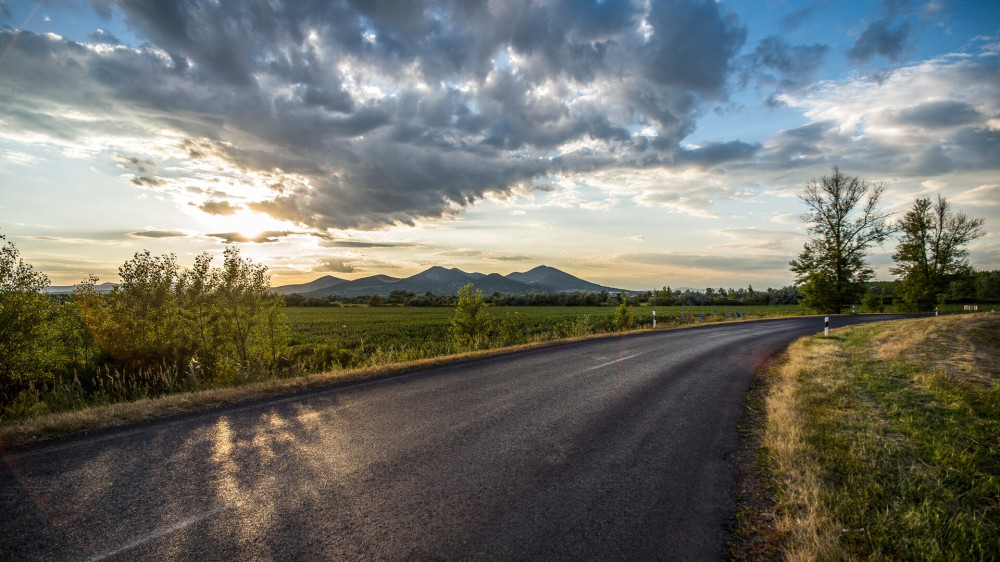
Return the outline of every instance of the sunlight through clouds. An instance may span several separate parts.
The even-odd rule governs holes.
[[[793,277],[776,256],[801,236],[801,189],[834,167],[889,186],[887,202],[897,212],[919,195],[940,194],[983,215],[991,238],[1000,221],[994,186],[1000,160],[1000,87],[995,6],[989,4],[857,3],[820,6],[797,0],[760,6],[707,0],[620,0],[597,2],[526,0],[472,5],[448,0],[300,5],[291,3],[224,0],[45,4],[46,18],[31,5],[11,4],[0,18],[0,142],[1,228],[35,263],[64,263],[50,274],[60,283],[76,283],[96,268],[124,260],[139,247],[178,253],[183,264],[199,252],[239,243],[251,257],[271,266],[277,284],[307,281],[322,269],[357,277],[387,272],[412,274],[429,262],[489,272],[522,259],[559,267],[594,267],[594,281],[631,288],[684,284],[685,277],[741,286],[745,279],[780,287]],[[1000,252],[982,242],[971,248],[975,267],[1000,268]],[[639,256],[624,253],[616,246],[641,241],[663,253]],[[335,247],[326,242],[350,239],[393,244]],[[75,272],[66,263],[70,245],[83,252]],[[617,268],[597,268],[602,260],[634,260]],[[739,250],[749,259],[732,263],[729,253]],[[70,220],[76,207],[89,209],[77,222]],[[29,224],[60,224],[54,233]],[[738,249],[731,233],[746,236]],[[97,231],[119,233],[107,241]]]

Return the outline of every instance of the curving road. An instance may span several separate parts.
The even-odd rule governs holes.
[[[724,560],[729,526],[734,522],[735,471],[726,458],[736,448],[743,401],[755,368],[794,338],[822,331],[822,318],[811,317],[716,325],[552,346],[259,403],[216,410],[5,453],[0,470],[0,560],[24,560],[617,559]],[[832,317],[832,326],[892,318],[888,316]]]

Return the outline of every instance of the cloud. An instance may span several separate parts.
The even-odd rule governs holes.
[[[129,232],[128,236],[136,238],[152,238],[156,239],[163,238],[173,238],[188,237],[186,233],[179,231],[149,230],[139,231]]]
[[[319,260],[318,264],[310,270],[317,273],[322,272],[351,273],[356,272],[356,268],[343,259],[337,258],[326,258]]]
[[[227,201],[222,201],[210,200],[198,206],[199,209],[208,214],[223,216],[230,216],[236,213],[240,209]]]
[[[965,102],[954,100],[941,100],[928,102],[901,110],[897,113],[897,118],[901,123],[926,128],[941,128],[954,127],[968,124],[978,121],[982,117],[976,109]]]
[[[622,167],[723,162],[734,145],[700,153],[682,153],[679,142],[690,133],[706,102],[726,99],[728,78],[746,38],[746,28],[720,3],[710,0],[572,2],[568,0],[467,3],[439,0],[369,3],[246,3],[238,0],[138,1],[93,3],[100,15],[120,17],[142,44],[127,45],[107,32],[97,31],[81,41],[27,31],[0,30],[0,49],[9,49],[0,94],[6,101],[1,137],[27,143],[54,143],[97,155],[106,154],[135,175],[126,179],[216,215],[229,212],[221,198],[192,200],[193,189],[209,193],[220,184],[245,207],[309,229],[376,229],[452,216],[484,199],[510,196],[543,177]],[[170,167],[169,174],[155,175],[157,164]]]
[[[996,206],[1000,205],[1000,184],[988,184],[986,185],[981,185],[973,189],[963,192],[953,199],[956,202],[968,205],[973,205],[977,207],[986,206]]]
[[[744,58],[744,63],[747,67],[748,77],[752,76],[759,85],[780,90],[795,90],[811,83],[823,64],[830,47],[822,44],[802,45],[790,45],[777,36],[770,36],[762,39],[753,52]]]
[[[910,29],[909,22],[903,21],[893,27],[888,19],[881,19],[868,25],[855,42],[853,46],[846,53],[848,58],[855,62],[868,62],[878,55],[887,60],[893,62],[898,61],[905,47]]]
[[[805,126],[780,132],[764,142],[760,160],[772,169],[839,165],[854,172],[873,172],[911,176],[938,175],[955,171],[996,170],[1000,165],[1000,132],[990,117],[1000,114],[1000,79],[996,58],[987,52],[953,57],[949,56],[899,67],[882,83],[855,77],[836,82],[825,81],[800,91],[783,93],[782,99],[788,106],[803,112],[812,122]]]
[[[491,255],[486,258],[494,261],[513,262],[524,262],[531,261],[535,259],[529,256],[523,255]]]
[[[821,9],[827,9],[827,4],[820,2],[812,2],[794,10],[779,20],[779,25],[783,31],[787,32],[794,31]]]
[[[406,242],[386,242],[372,241],[350,240],[332,240],[321,244],[326,247],[357,248],[415,248],[420,246],[417,244]]]
[[[440,252],[436,255],[451,257],[476,257],[481,256],[484,252],[477,250],[462,249],[458,250],[455,250]]]
[[[616,260],[627,262],[659,266],[713,270],[721,273],[735,271],[748,271],[753,272],[775,270],[788,270],[788,256],[755,256],[751,259],[739,256],[714,255],[703,253],[669,252],[647,252],[623,254],[616,256]]]
[[[248,236],[242,233],[237,232],[219,233],[205,234],[210,238],[216,238],[225,244],[246,243],[252,243],[261,244],[278,242],[282,238],[299,233],[287,231],[271,231],[263,232],[254,236]]]
[[[166,182],[161,178],[153,176],[134,176],[129,180],[134,184],[143,187],[153,188],[163,186]]]
[[[683,149],[678,151],[675,162],[679,164],[689,164],[707,168],[730,162],[751,160],[761,147],[758,143],[750,144],[739,141],[732,141],[723,143],[709,143],[695,149]]]

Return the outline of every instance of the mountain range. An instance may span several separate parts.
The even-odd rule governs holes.
[[[469,273],[456,268],[433,267],[407,278],[396,278],[384,275],[379,275],[352,280],[346,280],[331,276],[324,276],[308,283],[273,287],[273,291],[280,294],[300,294],[304,296],[321,298],[333,295],[344,297],[353,297],[377,294],[384,297],[397,290],[422,295],[429,292],[439,296],[455,295],[461,287],[470,282],[485,294],[499,293],[504,294],[519,294],[561,292],[599,292],[603,290],[620,293],[622,289],[604,286],[581,279],[552,267],[542,265],[525,272],[515,272],[507,275],[474,273]]]

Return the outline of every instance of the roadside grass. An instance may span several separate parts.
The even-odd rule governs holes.
[[[784,359],[764,375],[770,382],[761,449],[772,469],[777,507],[776,529],[787,560],[847,559],[984,560],[1000,557],[1000,315],[966,315],[864,325],[836,331],[830,338],[810,337],[793,343]]]

